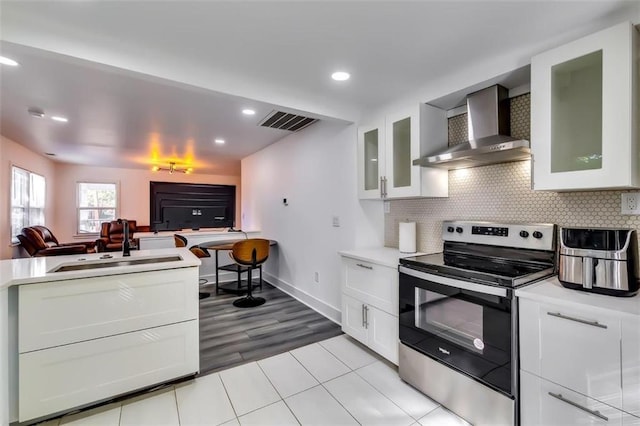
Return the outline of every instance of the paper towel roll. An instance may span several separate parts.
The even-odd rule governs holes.
[[[416,222],[399,222],[399,251],[402,253],[416,253]]]

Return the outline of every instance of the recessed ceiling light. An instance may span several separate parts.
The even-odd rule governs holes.
[[[217,144],[224,144],[225,142],[225,140],[223,139],[216,139],[213,141]]]
[[[52,116],[51,119],[55,121],[62,122],[68,122],[68,119],[66,117],[58,116]]]
[[[9,58],[8,57],[0,56],[0,64],[5,65],[11,66],[15,66],[20,65],[16,61]]]
[[[28,109],[28,113],[32,116],[38,118],[43,118],[45,115],[44,111],[42,109],[35,107],[29,107]]]
[[[339,71],[335,72],[331,75],[332,79],[336,80],[337,81],[345,81],[349,79],[350,78],[350,74],[347,72],[342,71]]]
[[[255,110],[251,109],[243,109],[242,112],[243,114],[248,115],[255,115]]]

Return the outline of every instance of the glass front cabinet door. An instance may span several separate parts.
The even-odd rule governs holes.
[[[360,199],[379,199],[383,198],[384,182],[384,125],[372,125],[358,128],[358,190]]]
[[[405,111],[387,115],[379,124],[358,127],[358,191],[360,199],[388,199],[426,197],[448,197],[448,172],[442,169],[428,168],[412,165],[414,160],[447,144],[447,124],[446,111],[426,104],[416,104],[416,106]]]
[[[531,145],[533,156],[533,190],[577,190],[638,187],[640,183],[638,170],[639,160],[637,124],[638,120],[637,100],[638,80],[638,32],[631,23],[624,23],[532,57],[531,71]]]
[[[419,188],[415,188],[420,178],[420,167],[412,167],[412,160],[419,157],[419,118],[417,109],[413,111],[387,116],[386,124],[386,155],[387,159],[385,189],[388,197],[414,196],[419,194]]]
[[[446,111],[437,108],[424,103],[420,103],[414,107],[386,117],[386,168],[385,193],[388,198],[439,197],[448,197],[448,170],[423,167],[412,164],[414,160],[447,146],[448,135]]]

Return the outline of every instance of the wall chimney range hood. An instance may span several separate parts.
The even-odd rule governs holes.
[[[508,136],[510,129],[510,121],[508,89],[499,85],[494,85],[467,96],[468,124],[468,141],[432,153],[413,161],[413,165],[451,169],[466,168],[492,164],[530,159],[530,141],[515,138]]]

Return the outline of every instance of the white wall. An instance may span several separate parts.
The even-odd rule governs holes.
[[[44,176],[46,189],[45,202],[45,226],[52,226],[55,221],[54,207],[56,200],[56,191],[55,168],[54,162],[47,158],[26,148],[10,139],[0,136],[0,252],[0,259],[10,259],[12,255],[11,238],[10,234],[11,224],[10,220],[11,199],[11,166],[16,166],[37,174]]]
[[[117,213],[119,217],[136,220],[138,225],[149,225],[150,211],[150,181],[236,185],[236,223],[239,223],[240,201],[240,176],[196,174],[153,172],[151,170],[98,167],[58,163],[55,170],[56,174],[56,189],[55,216],[58,220],[50,227],[60,242],[73,242],[75,238],[83,240],[90,240],[98,237],[94,236],[77,236],[76,202],[77,182],[117,182],[119,186],[119,206]]]
[[[337,251],[366,246],[382,246],[384,225],[381,202],[359,202],[357,195],[356,170],[356,127],[321,121],[270,146],[242,160],[242,227],[249,229],[261,229],[264,236],[279,241],[265,268],[265,279],[335,320],[340,322],[340,258]],[[332,216],[339,216],[340,227],[332,227]],[[314,272],[319,272],[319,283],[314,282]],[[282,204],[285,197],[289,205]]]

